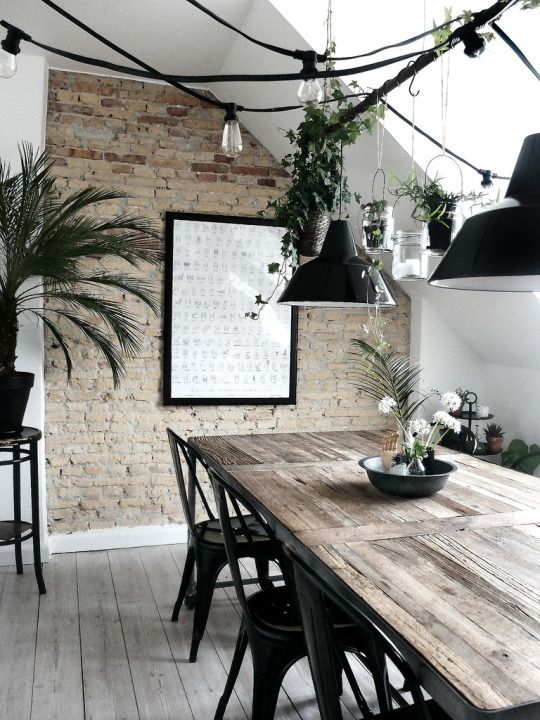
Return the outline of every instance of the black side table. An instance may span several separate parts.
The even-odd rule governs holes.
[[[40,594],[46,594],[46,589],[42,572],[40,537],[39,498],[39,483],[37,449],[38,442],[42,436],[41,430],[30,427],[23,427],[19,435],[8,438],[0,438],[0,457],[8,453],[12,454],[10,458],[0,460],[0,466],[12,466],[14,513],[14,519],[0,521],[0,546],[7,545],[15,545],[15,554],[17,574],[23,574],[21,543],[32,538],[33,544],[34,567]],[[31,508],[32,522],[21,521],[21,489],[20,484],[21,470],[21,463],[30,462]]]

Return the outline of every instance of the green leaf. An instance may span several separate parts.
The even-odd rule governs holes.
[[[52,158],[46,153],[35,153],[29,144],[20,145],[20,171],[13,174],[6,162],[0,160],[0,316],[0,338],[8,338],[17,333],[19,316],[30,312],[43,321],[63,351],[69,379],[72,371],[72,362],[69,351],[70,341],[59,322],[66,321],[98,347],[111,367],[115,386],[123,374],[122,355],[132,355],[139,346],[139,325],[119,302],[108,296],[109,292],[119,291],[134,296],[157,313],[159,305],[152,286],[143,278],[132,274],[90,270],[88,261],[98,258],[106,265],[108,258],[121,261],[135,268],[146,262],[156,265],[162,261],[156,242],[160,233],[152,222],[142,217],[125,213],[111,219],[98,217],[94,207],[100,203],[126,199],[125,193],[109,189],[88,187],[61,197],[56,193]],[[0,375],[7,374],[15,358],[15,348],[4,344],[0,349]],[[44,300],[45,310],[36,310],[36,303]],[[103,329],[96,328],[96,319],[103,323]]]

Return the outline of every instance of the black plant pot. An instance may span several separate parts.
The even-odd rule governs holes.
[[[444,254],[449,248],[451,241],[452,228],[455,206],[453,206],[443,213],[439,219],[435,219],[428,222],[429,245],[427,249],[436,254]]]
[[[23,421],[30,392],[34,382],[34,374],[25,372],[17,372],[13,375],[5,377],[0,377],[0,437],[9,437],[19,433],[23,425]]]

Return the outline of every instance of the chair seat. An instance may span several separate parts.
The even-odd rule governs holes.
[[[291,594],[287,587],[282,586],[258,591],[246,599],[255,624],[272,631],[295,632],[301,633],[300,618]]]
[[[280,586],[259,591],[250,596],[247,600],[255,621],[269,629],[287,632],[301,632],[301,621],[292,594],[286,586]],[[360,633],[357,625],[351,622],[350,618],[335,605],[330,605],[329,610],[331,620],[334,627],[338,630],[350,628],[354,630],[355,640]]]
[[[195,525],[197,531],[200,539],[206,542],[224,545],[224,541],[221,526],[219,519],[213,519],[200,522]],[[263,528],[253,515],[245,515],[243,518],[253,541],[267,540],[268,536]],[[240,543],[246,540],[241,535],[243,529],[239,520],[235,517],[232,521],[234,531],[238,534],[238,540]]]

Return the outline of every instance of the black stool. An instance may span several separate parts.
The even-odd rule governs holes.
[[[20,433],[8,438],[0,438],[0,457],[10,452],[12,458],[0,460],[0,466],[12,466],[14,516],[13,520],[0,520],[0,546],[9,545],[14,545],[17,574],[23,574],[23,569],[21,543],[31,538],[33,543],[34,568],[40,594],[46,594],[46,589],[42,572],[40,537],[39,498],[39,480],[37,450],[37,446],[42,434],[40,430],[30,427],[23,427]],[[21,521],[21,463],[30,462],[31,508],[32,522]]]

